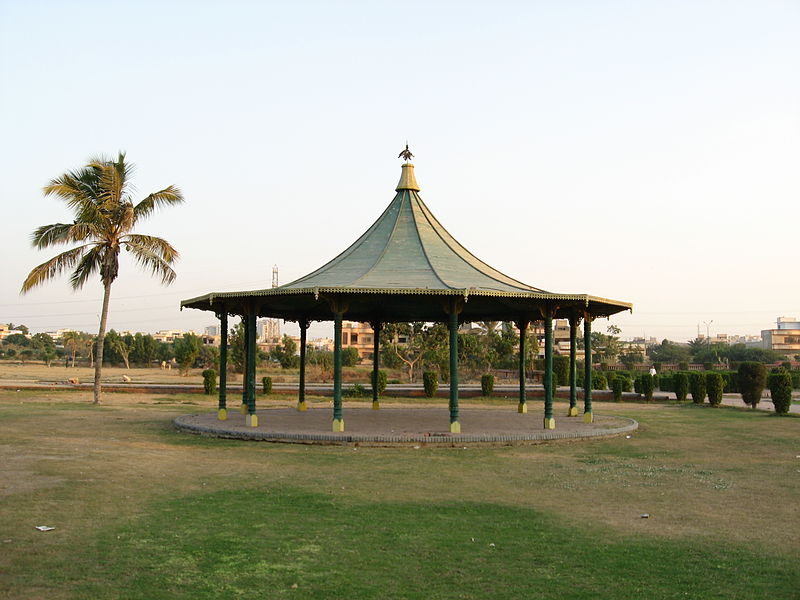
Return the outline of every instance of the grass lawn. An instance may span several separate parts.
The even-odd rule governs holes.
[[[90,392],[0,392],[0,597],[24,599],[319,598],[383,599],[516,598],[797,598],[800,587],[800,504],[800,418],[740,409],[687,405],[596,404],[595,412],[637,418],[641,428],[633,437],[535,446],[467,449],[315,447],[220,440],[174,433],[170,420],[178,414],[212,409],[215,401],[200,395],[107,394],[104,406],[90,406]],[[54,531],[37,532],[36,525],[54,526]]]

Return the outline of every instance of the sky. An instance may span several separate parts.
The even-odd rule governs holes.
[[[154,214],[137,231],[166,238],[181,252],[176,281],[166,288],[124,258],[112,292],[109,326],[119,331],[198,330],[215,323],[213,313],[179,308],[180,301],[210,292],[270,288],[273,264],[283,284],[316,269],[357,240],[393,198],[405,142],[411,147],[422,198],[445,227],[476,256],[516,279],[553,292],[585,293],[634,303],[634,311],[610,318],[626,338],[641,336],[686,341],[701,333],[757,336],[780,316],[800,316],[800,34],[800,3],[793,1],[652,1],[338,2],[74,1],[0,0],[0,197],[4,216],[0,238],[0,322],[24,323],[34,332],[68,328],[97,331],[103,290],[96,280],[74,293],[66,276],[20,296],[20,286],[30,270],[62,249],[32,250],[29,236],[39,225],[72,220],[63,203],[40,192],[51,179],[85,164],[93,156],[124,151],[135,166],[136,200],[172,184],[181,187],[187,202]],[[311,336],[331,335],[331,325],[313,325]]]

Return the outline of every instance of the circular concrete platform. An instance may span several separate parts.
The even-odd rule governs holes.
[[[413,445],[453,446],[468,444],[495,445],[512,445],[538,443],[555,440],[609,437],[628,433],[638,428],[638,422],[625,417],[594,415],[594,423],[584,424],[581,417],[556,416],[556,430],[543,430],[543,413],[540,407],[531,407],[528,414],[519,414],[514,408],[504,409],[460,408],[461,433],[449,434],[449,410],[445,407],[382,408],[374,411],[369,407],[344,407],[345,433],[330,432],[332,416],[330,407],[318,406],[301,413],[293,408],[258,409],[258,427],[247,427],[244,416],[236,410],[230,410],[226,421],[218,421],[216,413],[185,415],[174,419],[175,427],[180,431],[210,436],[247,440],[291,443],[384,446]]]

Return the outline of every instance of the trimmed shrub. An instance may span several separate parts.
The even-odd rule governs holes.
[[[665,392],[674,392],[674,373],[664,373],[658,375],[658,389]]]
[[[689,391],[689,378],[687,373],[678,371],[673,376],[673,384],[676,397],[679,402],[685,402]]]
[[[640,394],[642,393],[642,379],[641,375],[635,378],[633,382],[633,386],[635,393]]]
[[[661,388],[661,376],[658,374],[656,374],[651,376],[653,381],[653,388],[656,389],[660,390]]]
[[[216,380],[217,374],[214,369],[207,369],[202,372],[204,391],[205,395],[213,395],[216,391]]]
[[[800,389],[800,371],[793,371],[791,373],[792,385],[794,389]]]
[[[493,391],[494,385],[494,375],[490,374],[485,374],[481,376],[481,390],[483,396],[490,396]]]
[[[612,386],[614,401],[619,402],[622,400],[623,389],[625,378],[623,377],[614,377],[611,382]]]
[[[781,366],[788,372],[792,371],[791,370],[791,362],[787,361],[785,361],[781,363]]]
[[[342,390],[342,394],[344,397],[357,398],[362,398],[366,397],[371,396],[371,393],[367,390],[365,386],[359,383],[355,383],[350,387]]]
[[[766,384],[767,374],[766,367],[762,363],[750,361],[740,363],[738,371],[738,385],[743,401],[754,409],[758,404]]]
[[[713,369],[713,363],[709,362],[704,362],[703,365],[703,370],[706,371],[712,371]]]
[[[653,397],[654,387],[654,377],[649,374],[643,374],[640,379],[641,379],[640,386],[642,391],[641,392],[645,397],[646,401],[652,401]]]
[[[267,376],[262,378],[262,386],[263,394],[267,395],[271,393],[272,389],[272,378]]]
[[[592,373],[592,390],[608,390],[608,383],[606,377],[601,373]]]
[[[653,366],[659,374],[660,373],[661,373],[663,366],[664,365],[660,362],[653,362]]]
[[[387,377],[387,373],[383,370],[378,370],[377,375],[377,388],[378,396],[381,396],[385,392],[387,385],[388,378]],[[372,385],[374,389],[376,387],[375,376],[374,371],[371,376],[372,378]]]
[[[564,386],[569,385],[569,356],[554,356],[553,359],[554,382],[556,386]]]
[[[678,363],[678,370],[683,371],[688,371],[688,362],[682,361]]]
[[[427,371],[423,373],[423,384],[424,388],[425,396],[429,398],[433,398],[436,394],[438,389],[438,376],[436,372]]]
[[[711,406],[718,407],[721,403],[723,395],[724,385],[724,380],[721,374],[712,371],[705,374],[708,399]]]
[[[780,415],[787,414],[791,405],[792,389],[792,379],[790,374],[785,368],[773,369],[773,372],[768,375],[768,386],[770,390],[775,412]]]
[[[703,372],[689,372],[689,388],[692,398],[693,403],[698,404],[703,404],[706,394],[706,380]]]

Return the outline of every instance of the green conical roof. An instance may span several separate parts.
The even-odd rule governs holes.
[[[403,290],[467,290],[494,292],[544,292],[505,275],[478,259],[453,238],[433,215],[421,198],[414,174],[414,165],[406,162],[394,198],[382,215],[358,240],[338,256],[314,272],[281,287],[285,289],[343,287],[386,291]]]
[[[229,292],[214,292],[183,301],[180,306],[242,315],[253,311],[260,316],[278,317],[290,320],[329,320],[333,304],[345,311],[350,320],[407,321],[440,321],[458,300],[461,321],[540,319],[545,309],[554,311],[554,316],[566,316],[587,311],[594,316],[606,316],[631,308],[632,304],[583,294],[552,293],[527,285],[507,276],[478,259],[465,248],[441,225],[421,199],[412,163],[405,163],[392,201],[374,224],[345,251],[315,271],[290,283],[274,288]]]

